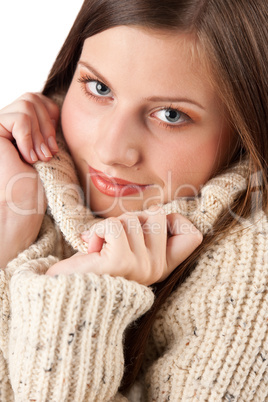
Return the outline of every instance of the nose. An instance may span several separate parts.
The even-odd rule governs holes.
[[[123,165],[127,167],[131,167],[137,164],[141,157],[140,137],[139,132],[141,128],[134,117],[131,118],[131,113],[125,110],[114,110],[105,116],[100,125],[98,130],[97,137],[95,142],[94,149],[99,159],[103,164],[110,165],[117,165],[115,164]]]

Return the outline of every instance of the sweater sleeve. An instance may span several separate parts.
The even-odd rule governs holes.
[[[149,288],[121,278],[91,274],[82,275],[76,274],[68,276],[62,275],[52,277],[25,270],[16,272],[10,280],[9,292],[11,315],[9,328],[8,359],[10,380],[16,401],[93,401],[108,401],[115,397],[115,400],[122,400],[117,392],[124,371],[123,352],[123,333],[128,324],[147,311],[153,303],[153,293]]]

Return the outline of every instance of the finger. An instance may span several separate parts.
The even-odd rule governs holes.
[[[48,114],[53,127],[56,128],[59,120],[60,113],[59,108],[56,103],[49,98],[40,93],[25,93],[10,104],[0,110],[0,115],[10,113],[24,112],[25,109],[21,110],[21,105],[23,105],[23,101],[29,102],[33,104],[37,103],[44,107]]]
[[[47,161],[59,150],[55,138],[55,129],[59,115],[59,111],[56,104],[41,94],[27,93],[18,98],[17,100],[0,111],[0,121],[6,120],[5,116],[16,118],[18,119],[8,122],[9,127],[8,128],[5,121],[3,125],[7,131],[8,130],[16,140],[18,148],[27,162],[31,163],[37,159],[36,154],[39,160]],[[29,123],[29,118],[31,123],[31,129]],[[10,138],[6,136],[6,131],[4,134],[6,138]],[[29,160],[29,153],[31,157]]]
[[[193,225],[193,223],[184,216],[180,214],[176,213],[172,213],[172,214],[167,215],[167,226],[168,232],[170,236],[181,235],[191,235],[199,237],[202,241],[202,235],[200,231]]]
[[[16,139],[18,149],[25,161],[32,163],[37,162],[38,158],[33,148],[32,133],[32,126],[30,118],[27,115],[19,113],[11,113],[7,114],[0,115],[0,136],[11,140]]]
[[[62,260],[52,266],[47,270],[46,275],[52,276],[61,275],[59,274],[69,275],[77,273],[87,273],[87,261],[84,257],[87,255],[77,252],[76,254],[69,258],[68,259]]]
[[[14,118],[9,123],[9,127],[5,126],[5,127],[12,135],[16,140],[19,149],[21,153],[29,163],[26,155],[34,152],[31,152],[31,148],[34,150],[40,160],[46,161],[50,159],[52,155],[40,130],[40,128],[36,110],[35,109],[34,102],[40,102],[40,98],[36,95],[34,98],[33,94],[25,94],[14,102],[0,111],[0,121],[2,122],[6,115]],[[52,126],[52,132],[55,132],[54,128]],[[29,123],[29,119],[31,124],[31,129]],[[26,133],[25,128],[27,128]]]
[[[145,245],[144,244],[144,240],[143,233],[141,225],[141,221],[144,223],[145,219],[141,217],[140,218],[136,215],[124,214],[117,217],[121,224],[118,228],[113,226],[118,220],[105,220],[95,225],[89,230],[82,233],[81,236],[82,240],[86,242],[89,246],[91,251],[97,251],[100,246],[100,241],[104,242],[105,235],[108,236],[108,231],[112,231],[115,235],[119,234],[120,229],[125,231],[124,238],[126,234],[126,238],[130,249],[133,253],[137,253],[139,250],[139,246],[137,246],[137,240],[139,237],[141,244]]]
[[[127,237],[121,222],[116,218],[110,218],[98,223],[92,227],[91,234],[95,233],[100,238],[106,241],[106,246],[99,252],[93,252],[89,254],[76,254],[71,258],[60,262],[50,269],[48,274],[55,275],[61,273],[69,274],[76,272],[83,273],[92,272],[100,275],[107,274],[115,276],[119,275],[127,277],[129,268],[127,264],[124,267],[124,254],[129,252],[129,247]],[[83,237],[89,234],[83,234]]]
[[[91,228],[90,233],[90,237],[94,234],[107,243],[105,249],[109,249],[113,250],[113,254],[119,253],[121,247],[125,249],[125,250],[129,249],[129,245],[127,236],[121,221],[117,218],[109,218],[97,223]]]
[[[166,243],[165,241],[167,234],[166,214],[162,208],[155,206],[144,212],[145,221],[142,226],[145,242],[147,247],[153,255],[165,255]]]
[[[44,140],[44,144],[48,147],[52,154],[58,153],[58,146],[56,140],[56,129],[58,121],[59,115],[59,109],[56,104],[46,97],[41,94],[35,93],[27,93],[21,97],[21,99],[32,104],[34,108],[38,123],[38,128]],[[41,144],[36,141],[36,146],[41,147]],[[38,134],[37,137],[38,140]]]
[[[123,226],[128,242],[130,250],[139,258],[140,255],[144,255],[146,248],[142,225],[146,221],[141,215],[140,217],[136,214],[123,214],[118,217]]]
[[[34,95],[38,96],[46,108],[49,115],[51,119],[55,121],[57,126],[57,124],[59,119],[60,113],[58,105],[53,101],[49,98],[40,93],[34,93]]]
[[[20,112],[16,115],[22,116],[16,120],[13,127],[12,134],[16,141],[19,149],[24,155],[24,151],[30,143],[29,137],[31,136],[32,147],[36,154],[39,160],[45,161],[49,160],[53,156],[48,147],[42,134],[40,130],[38,116],[37,118],[36,108],[34,104],[28,100],[22,99],[17,102],[16,106]],[[29,120],[31,124],[31,128],[24,136],[22,135],[21,126],[25,119],[29,127]],[[28,147],[28,153],[30,150]]]
[[[53,276],[61,274],[67,275],[76,274],[81,274],[94,273],[98,275],[110,274],[109,269],[105,269],[103,265],[103,260],[98,253],[87,254],[77,253],[70,258],[62,260],[50,267],[46,273],[48,275]]]
[[[142,278],[142,283],[149,284],[157,282],[166,270],[166,241],[167,237],[166,216],[165,212],[159,206],[154,206],[149,209],[138,214],[138,216],[141,222],[143,237],[143,247],[138,244],[137,254],[142,256],[141,262],[147,255],[147,264],[150,268],[148,272],[146,273],[147,277]]]
[[[171,214],[167,216],[168,222],[168,227],[170,234],[170,236],[167,241],[167,272],[161,280],[165,279],[171,272],[187,258],[191,255],[196,248],[201,244],[203,238],[201,232],[187,219],[181,215],[177,214]]]
[[[9,115],[6,115],[5,118],[1,118],[1,115],[0,118],[0,137],[6,138],[7,139],[11,141],[12,141],[13,137],[11,132],[12,130],[13,129],[9,130],[5,127],[13,127],[13,119],[11,124],[9,124],[10,119],[11,119]]]

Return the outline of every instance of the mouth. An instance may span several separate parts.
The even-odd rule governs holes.
[[[140,194],[151,185],[142,185],[117,178],[113,177],[107,175],[102,172],[96,170],[89,166],[89,171],[92,184],[102,193],[111,197],[123,197],[139,193]]]

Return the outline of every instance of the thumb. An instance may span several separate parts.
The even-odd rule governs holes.
[[[69,258],[60,261],[55,264],[49,268],[46,274],[52,276],[63,274],[65,275],[69,275],[77,273],[84,274],[89,272],[93,272],[97,274],[102,274],[99,271],[98,273],[100,264],[99,261],[99,253],[84,254],[78,251],[76,254]]]

